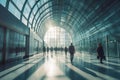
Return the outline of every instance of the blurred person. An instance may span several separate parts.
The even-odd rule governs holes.
[[[70,58],[71,64],[72,62],[74,57],[75,51],[75,49],[72,43],[71,44],[69,47]]]
[[[104,52],[103,48],[101,43],[99,43],[97,49],[97,55],[98,53],[97,58],[100,59],[100,63],[103,63],[103,61],[101,60],[105,59]]]

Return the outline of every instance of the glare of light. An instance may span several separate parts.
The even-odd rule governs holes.
[[[44,40],[47,45],[48,46],[52,46],[52,47],[56,46],[59,47],[64,46],[68,46],[68,43],[69,45],[71,41],[72,43],[71,36],[70,37],[69,33],[67,33],[64,29],[57,26],[53,26],[55,27],[50,27],[48,31],[47,31],[45,35]]]
[[[66,64],[67,66],[68,67],[73,70],[73,71],[77,73],[81,76],[82,76],[88,80],[102,80],[100,78],[94,77],[94,76],[83,71],[73,65],[69,64]]]
[[[48,77],[52,77],[56,75],[56,63],[55,65],[56,61],[54,59],[50,58],[48,62],[45,63],[45,66],[46,74]]]
[[[45,24],[45,26],[46,26],[48,30],[53,27],[54,27],[54,22],[52,20],[48,20]]]

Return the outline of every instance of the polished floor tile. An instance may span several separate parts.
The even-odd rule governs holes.
[[[65,56],[65,53],[60,51],[58,52],[51,52],[45,53],[44,57],[42,53],[41,53],[38,55],[36,55],[27,60],[25,60],[21,62],[16,62],[19,64],[14,63],[8,64],[4,66],[0,67],[0,80],[120,80],[120,59],[116,58],[109,58],[105,61],[103,61],[103,64],[99,63],[99,60],[95,58],[97,57],[94,55],[88,55],[88,54],[84,52],[80,53],[77,52],[74,57],[73,62],[72,64],[70,61],[70,57],[69,52],[67,56]]]

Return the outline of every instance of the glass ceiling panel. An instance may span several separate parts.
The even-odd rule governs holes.
[[[49,0],[41,0],[41,4],[45,3],[45,2]]]
[[[49,0],[0,0],[0,4],[2,4],[5,8],[5,6],[8,7],[8,10],[19,19],[21,19],[24,24],[28,26],[32,25],[33,28],[34,26],[37,30],[39,25],[41,27],[41,24],[45,24],[43,22],[48,18],[46,17],[53,16],[50,18],[53,18],[60,23],[63,21],[66,23],[70,24],[72,26],[71,29],[73,28],[73,30],[75,29],[79,31],[79,32],[83,30],[85,31],[93,27],[93,23],[97,28],[101,28],[101,26],[106,26],[104,25],[100,25],[100,24],[104,24],[108,25],[109,22],[113,23],[117,23],[119,21],[118,17],[120,16],[118,15],[120,11],[119,5],[120,1],[118,0],[107,0],[99,1],[91,0],[93,1],[83,0]],[[82,28],[82,30],[78,30]],[[99,24],[96,23],[97,21]],[[11,2],[9,3],[7,3],[7,2]],[[43,27],[41,28],[42,30],[43,28]],[[37,4],[36,1],[38,2]],[[111,13],[114,12],[113,14]],[[26,1],[26,5],[25,3]],[[36,4],[35,6],[35,2]],[[104,11],[103,9],[104,7]],[[99,13],[101,14],[98,14]],[[64,25],[64,22],[63,24]]]
[[[45,8],[49,7],[49,4],[47,4],[43,7]]]
[[[38,18],[39,19],[41,15],[44,15],[41,13],[45,13],[46,10],[48,12],[50,8],[51,10],[52,8],[53,7],[49,8],[49,6],[47,8],[49,9],[43,9],[45,8],[43,7],[42,7],[38,10],[37,11],[34,17],[35,17],[38,22]],[[44,7],[45,6],[46,5],[45,3]]]
[[[22,8],[24,4],[25,0],[12,0],[19,9],[22,10]]]
[[[10,2],[8,10],[19,19],[20,19],[20,13],[14,5]]]
[[[38,8],[36,5],[33,10],[34,15],[35,14]]]
[[[24,14],[27,19],[28,17],[28,16],[30,12],[31,9],[30,8],[28,4],[26,4],[23,14]]]
[[[34,16],[33,14],[32,14],[29,20],[29,21],[31,24]]]
[[[0,0],[0,4],[2,4],[5,8],[6,4],[6,1],[8,0]]]
[[[32,27],[35,27],[36,18],[35,20],[34,18],[33,25]]]
[[[28,0],[28,4],[29,3],[32,8],[34,4],[35,4],[36,0]]]
[[[37,14],[35,17],[37,18],[35,19],[39,18],[39,15],[41,14]]]
[[[24,16],[23,18],[22,16],[22,22],[26,25],[27,25],[27,21]]]
[[[31,28],[31,24],[29,22],[28,27]]]

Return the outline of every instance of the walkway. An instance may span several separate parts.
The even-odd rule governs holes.
[[[48,52],[50,53],[46,53],[46,54],[43,58],[43,55],[41,54],[34,56],[27,60],[21,61],[23,62],[18,62],[12,63],[8,65],[0,67],[0,80],[120,80],[120,60],[118,59],[112,59],[112,58],[106,61],[104,61],[104,64],[100,64],[98,60],[97,61],[96,56],[89,57],[91,56],[85,53],[83,54],[77,53],[76,52],[75,57],[73,61],[73,64],[70,63],[70,58],[68,54],[67,58],[64,53],[65,52]]]

